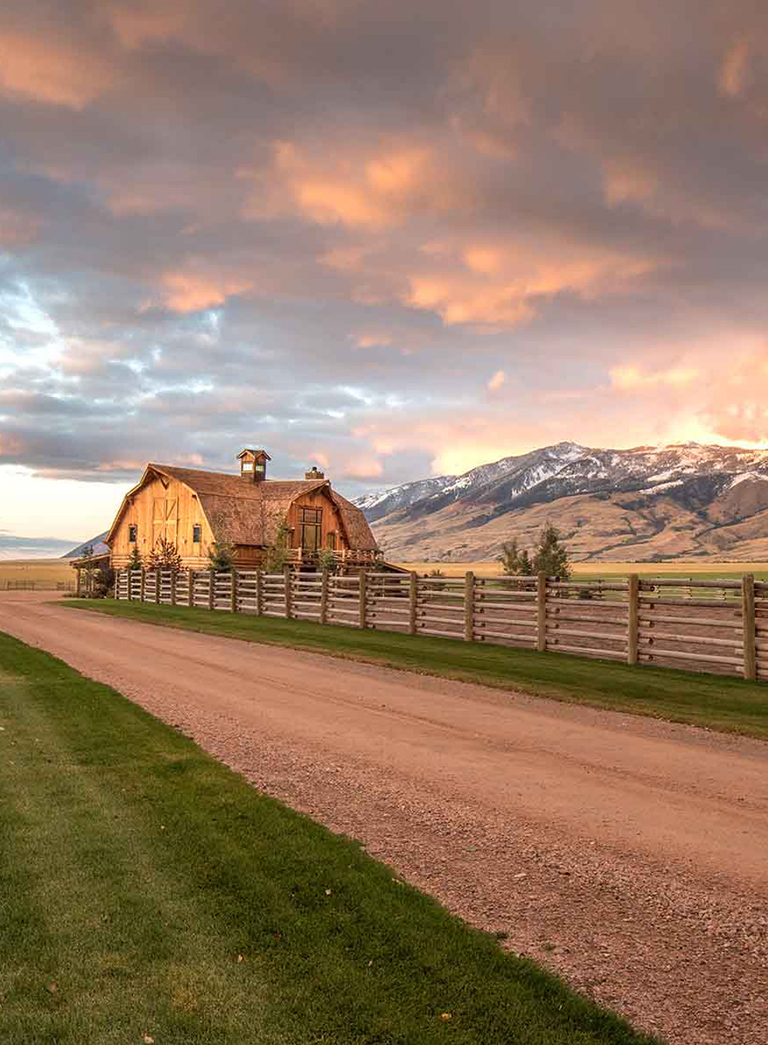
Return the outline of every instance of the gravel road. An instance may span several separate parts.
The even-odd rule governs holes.
[[[185,733],[264,790],[332,828],[362,840],[367,850],[470,922],[506,936],[505,945],[553,968],[576,987],[676,1045],[760,1045],[768,1043],[768,744],[611,712],[604,712],[316,655],[128,622],[46,604],[50,593],[0,593],[0,629],[53,653],[89,676],[109,684]]]

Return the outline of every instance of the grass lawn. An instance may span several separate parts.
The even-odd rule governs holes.
[[[533,963],[505,954],[493,937],[471,929],[367,856],[357,843],[337,836],[261,794],[182,736],[106,686],[86,679],[61,662],[0,632],[0,1037],[4,1045],[127,1045],[336,1045],[512,1045],[648,1045],[652,1041],[568,989]]]
[[[638,667],[570,655],[548,653],[394,633],[238,614],[114,600],[67,600],[56,604],[144,622],[368,661],[425,674],[458,679],[565,701],[655,717],[768,739],[768,685],[731,677],[692,673],[664,668]]]

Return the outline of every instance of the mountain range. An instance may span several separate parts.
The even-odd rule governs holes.
[[[397,561],[477,561],[497,557],[504,542],[516,537],[522,546],[532,546],[542,526],[550,521],[560,529],[574,560],[652,561],[704,557],[743,561],[768,559],[768,450],[703,445],[694,443],[639,447],[623,450],[591,448],[571,442],[563,442],[471,469],[464,474],[428,478],[357,498],[387,558]]]

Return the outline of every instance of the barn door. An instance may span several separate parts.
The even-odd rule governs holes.
[[[162,537],[177,546],[178,532],[178,498],[154,498],[153,527],[153,543],[155,546]]]

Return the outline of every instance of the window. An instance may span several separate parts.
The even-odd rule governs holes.
[[[300,512],[299,544],[306,552],[316,552],[321,546],[322,518],[322,509],[307,508],[301,507]]]
[[[335,531],[330,531],[327,536],[327,549],[335,551],[337,546],[337,535]]]
[[[202,537],[202,528],[199,524],[193,526],[193,543],[201,543]]]
[[[130,543],[135,543],[137,540],[137,525],[131,524],[128,529],[128,539]]]
[[[251,461],[242,461],[242,471],[247,472],[253,471],[254,467],[254,463]]]

